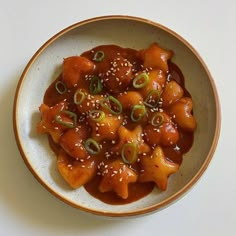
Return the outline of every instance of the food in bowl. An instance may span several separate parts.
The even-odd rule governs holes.
[[[60,173],[67,183],[73,188],[84,187],[90,194],[104,202],[111,204],[123,204],[133,202],[149,194],[155,186],[164,191],[168,186],[168,177],[179,170],[184,153],[188,152],[193,142],[193,134],[197,125],[193,113],[193,102],[190,94],[185,86],[184,79],[181,69],[170,60],[175,52],[163,48],[156,43],[152,43],[148,48],[137,50],[129,48],[125,48],[115,45],[101,45],[83,53],[79,56],[71,56],[64,59],[60,76],[49,86],[44,95],[44,99],[39,109],[41,113],[41,120],[37,126],[38,133],[49,133],[49,142],[57,157],[57,166]]]

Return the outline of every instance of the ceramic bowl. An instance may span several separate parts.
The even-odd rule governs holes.
[[[104,16],[83,21],[70,26],[58,33],[46,42],[33,56],[26,67],[19,81],[15,96],[14,109],[14,127],[16,140],[23,159],[30,170],[40,183],[58,198],[74,207],[97,215],[114,216],[126,216],[146,214],[166,207],[185,194],[200,178],[211,160],[217,144],[220,130],[220,109],[217,92],[212,78],[205,64],[199,55],[188,42],[171,30],[157,23],[144,19],[126,16]],[[160,191],[156,189],[146,197],[133,203],[122,205],[111,205],[104,203],[88,194],[83,187],[76,190],[69,189],[57,170],[55,156],[48,145],[48,141],[45,135],[37,135],[36,130],[36,125],[40,119],[38,108],[43,100],[43,94],[51,82],[58,76],[63,58],[73,55],[77,55],[96,46],[104,44],[113,44],[136,49],[141,49],[149,46],[153,42],[158,42],[162,47],[174,50],[175,54],[173,60],[181,69],[184,75],[186,86],[192,95],[194,106],[194,113],[198,126],[194,136],[194,142],[192,148],[185,156],[179,171],[171,177],[166,191]]]

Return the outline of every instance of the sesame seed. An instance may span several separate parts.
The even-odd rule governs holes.
[[[71,171],[73,168],[74,167],[70,164],[68,164],[67,166]]]
[[[174,149],[174,150],[179,151],[180,149],[180,147],[176,145]]]

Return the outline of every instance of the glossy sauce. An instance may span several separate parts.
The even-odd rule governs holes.
[[[104,202],[111,204],[126,204],[137,200],[149,194],[154,188],[154,183],[140,183],[138,182],[129,184],[129,195],[127,199],[123,199],[119,197],[113,192],[102,193],[98,191],[98,187],[101,177],[97,175],[83,187],[93,196]],[[140,70],[141,63],[137,56],[137,51],[132,49],[125,49],[112,45],[108,46],[100,46],[95,49],[104,51],[106,58],[102,63],[98,64],[94,72],[95,76],[105,70],[104,68],[109,67],[109,63],[111,59],[117,56],[118,54],[129,60],[134,66],[134,73]],[[168,147],[162,147],[167,159],[178,164],[182,164],[183,154],[186,153],[191,148],[193,141],[193,133],[191,133],[178,129],[180,136],[178,143]],[[44,103],[49,106],[52,106],[65,99],[69,102],[70,111],[76,111],[76,108],[73,103],[73,96],[75,91],[80,86],[89,88],[89,82],[85,80],[83,84],[81,84],[76,87],[71,89],[66,93],[61,95],[56,91],[55,86],[56,81],[61,80],[62,76],[60,75],[57,80],[52,83],[44,94]],[[184,77],[177,65],[169,61],[169,72],[167,78],[170,80],[174,80],[181,85],[184,90],[184,96],[191,96],[184,85]],[[111,148],[112,143],[108,141],[102,143],[102,150],[96,157],[97,160],[107,162],[111,161],[113,159],[107,160],[104,153]],[[57,155],[61,147],[53,142],[49,136],[49,142],[52,149]],[[93,56],[93,50],[81,54],[91,60]],[[129,166],[138,173],[140,167],[136,164]],[[125,126],[129,129],[132,129],[134,125],[131,121]],[[128,91],[132,89],[131,85],[124,88]],[[85,121],[81,120],[81,124]],[[116,92],[114,88],[114,93]]]

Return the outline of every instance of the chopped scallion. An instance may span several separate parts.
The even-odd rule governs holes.
[[[153,116],[151,120],[151,124],[155,127],[157,127],[161,126],[164,122],[164,118],[163,114],[162,114],[159,112],[157,113]]]
[[[139,105],[135,105],[132,109],[131,114],[131,119],[133,122],[137,122],[141,120],[145,115],[146,113],[146,109],[144,105],[140,104],[137,104]]]
[[[85,148],[90,154],[95,155],[99,153],[100,151],[100,147],[98,143],[98,142],[91,138],[90,138],[86,140],[85,143]]]
[[[60,124],[68,128],[74,128],[77,124],[77,115],[74,113],[70,111],[66,110],[61,110],[55,117],[55,121],[59,124]]]
[[[142,88],[146,86],[149,81],[149,75],[146,73],[144,72],[138,75],[134,78],[133,83],[134,88]]]
[[[151,90],[148,94],[144,102],[145,105],[151,108],[157,107],[158,104],[160,99],[160,91],[158,90]]]
[[[55,88],[58,93],[62,95],[62,94],[66,93],[67,89],[66,85],[62,82],[63,81],[58,80],[55,85]]]
[[[93,76],[93,77],[90,82],[90,88],[89,86],[90,92],[90,93],[94,95],[99,93],[101,92],[103,87],[101,81],[98,76]]]
[[[103,111],[99,110],[92,110],[91,112],[90,110],[89,116],[93,121],[98,122],[102,121],[105,117],[105,113]]]
[[[103,51],[97,51],[94,55],[94,56],[92,60],[97,62],[101,62],[105,57],[105,55]]]
[[[109,96],[107,97],[100,102],[101,106],[105,108],[113,114],[116,115],[118,115],[122,113],[122,105],[116,98],[112,96]]]
[[[134,163],[137,159],[137,144],[135,143],[127,143],[123,144],[121,152],[122,160],[123,158],[124,163],[129,164],[130,164]]]
[[[85,97],[85,93],[80,90],[77,90],[74,95],[74,103],[77,105],[79,105],[84,101]]]

